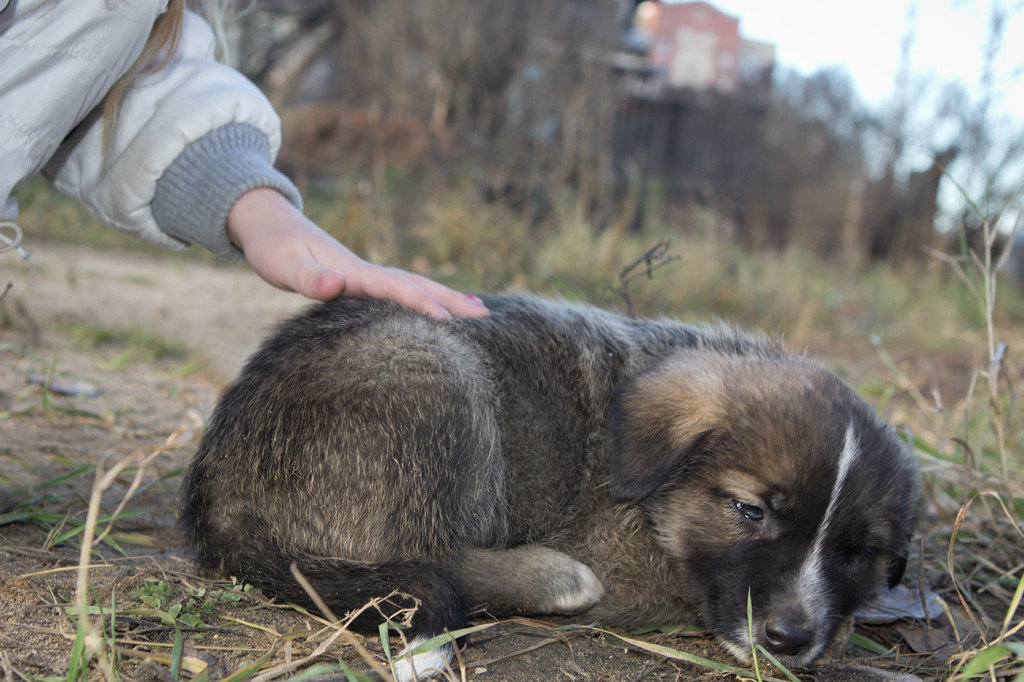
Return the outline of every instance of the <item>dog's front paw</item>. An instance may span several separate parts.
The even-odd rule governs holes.
[[[394,661],[392,669],[396,682],[413,682],[438,675],[443,675],[450,667],[450,663],[454,650],[451,644],[445,644],[421,653],[412,653],[419,647],[427,642],[430,638],[421,636],[410,641],[408,647]]]
[[[553,599],[550,611],[570,613],[584,610],[596,604],[604,595],[604,586],[588,566],[565,555],[561,555],[558,562],[550,567],[549,578]]]
[[[604,595],[604,587],[590,568],[561,551],[541,546],[524,546],[510,549],[472,549],[467,551],[465,560],[461,562],[459,578],[472,604],[498,612],[533,614],[568,613],[584,610],[596,604]]]

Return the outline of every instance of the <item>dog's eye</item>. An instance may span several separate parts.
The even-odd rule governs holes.
[[[738,501],[734,501],[733,503],[737,511],[745,518],[752,521],[759,522],[763,520],[764,514],[762,508],[754,505]]]
[[[872,546],[853,546],[846,548],[844,553],[846,561],[853,563],[862,562],[882,553],[882,549]]]

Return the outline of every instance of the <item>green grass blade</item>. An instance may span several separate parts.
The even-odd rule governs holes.
[[[849,637],[849,642],[872,653],[879,655],[885,655],[890,653],[890,649],[870,639],[859,633],[855,632]]]
[[[101,421],[105,420],[102,416],[97,413],[79,408],[67,407],[54,404],[51,406],[55,411],[72,416],[86,418]]]
[[[15,511],[2,514],[0,514],[0,526],[7,525],[14,523],[31,520],[32,516],[28,511]]]
[[[1008,642],[1004,642],[1003,645],[1004,646],[1012,651],[1016,656],[1022,660],[1024,660],[1024,642],[1016,641],[1012,641]]]
[[[343,660],[339,660],[339,665],[341,670],[345,675],[347,682],[371,682],[374,678],[364,673],[359,672],[352,669]]]
[[[757,645],[757,650],[759,650],[761,654],[792,682],[801,682],[791,671],[782,664],[769,652],[762,645]]]
[[[183,635],[179,626],[175,623],[174,628],[174,638],[171,653],[170,673],[171,677],[176,679],[180,677],[181,666],[183,650]]]
[[[41,491],[87,472],[94,471],[95,465],[80,465],[72,470],[54,478],[30,487],[25,487],[14,490],[10,495],[10,499],[15,500],[30,495],[35,495]],[[22,507],[31,506],[36,500],[23,501],[7,505],[6,509],[17,510]],[[15,519],[12,521],[6,521],[7,524],[24,519]],[[0,519],[4,519],[4,515],[0,515]],[[0,525],[4,525],[4,521],[0,521]]]
[[[1019,581],[1006,613],[1003,623],[1003,630],[1005,631],[1009,629],[1011,621],[1019,606],[1024,595],[1024,575],[1022,575]]]
[[[383,653],[387,662],[389,670],[394,678],[395,674],[394,663],[391,652],[389,630],[389,623],[385,622],[379,625],[378,630],[382,645]]]
[[[754,675],[758,682],[762,682],[759,666],[757,651],[758,647],[756,646],[754,641],[752,603],[751,592],[748,588],[746,611],[748,630],[748,635],[754,669]]]
[[[436,636],[418,645],[404,655],[416,655],[431,651],[460,637],[494,627],[494,623],[479,624],[481,625],[472,626]]]
[[[990,666],[1010,656],[1012,652],[1008,647],[1002,644],[987,647],[974,655],[962,670],[959,677],[960,680],[967,680],[978,675],[986,673]]]
[[[38,484],[29,489],[33,492],[37,492],[46,488],[51,487],[87,472],[95,471],[95,465],[81,465],[61,475]]]
[[[750,672],[736,666],[725,664],[672,648],[638,639],[593,626],[570,625],[560,629],[570,630],[575,629],[586,629],[606,634],[629,644],[637,648],[675,660],[681,660],[705,668],[723,673],[741,676],[749,676]]]
[[[69,666],[66,677],[67,682],[73,682],[79,679],[86,679],[87,668],[88,662],[86,661],[85,642],[87,631],[87,616],[82,615],[78,617],[76,628],[76,636],[72,648],[69,662]]]
[[[310,666],[294,676],[290,677],[291,682],[302,682],[334,673],[341,672],[350,680],[355,678],[351,677],[349,673],[350,669],[342,660],[338,664],[328,663],[317,663]]]

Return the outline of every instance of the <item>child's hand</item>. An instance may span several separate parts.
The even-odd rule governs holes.
[[[368,296],[393,301],[436,318],[485,316],[489,313],[478,298],[454,291],[428,278],[399,269],[375,265],[360,258],[313,223],[277,191],[266,187],[246,192],[233,206],[228,217],[228,236],[243,252],[250,266],[267,282],[281,289],[297,292],[311,299],[328,300],[337,296]]]

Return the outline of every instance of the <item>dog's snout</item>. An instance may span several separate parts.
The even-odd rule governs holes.
[[[813,633],[799,623],[786,620],[773,621],[765,625],[765,632],[767,647],[773,654],[792,656],[802,653],[812,641]]]

